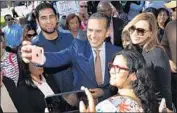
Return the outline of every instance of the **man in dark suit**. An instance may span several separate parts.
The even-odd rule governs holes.
[[[73,37],[71,34],[67,33],[59,32],[57,29],[57,21],[58,21],[57,17],[56,12],[52,5],[48,3],[42,3],[38,5],[35,10],[36,14],[36,21],[39,26],[40,26],[41,30],[41,31],[38,36],[33,39],[35,40],[32,40],[32,44],[35,45],[42,47],[43,47],[45,52],[57,52],[62,50],[66,48],[72,43]],[[64,92],[71,91],[73,86],[72,85],[73,79],[71,68],[71,66],[69,65],[64,65],[64,66],[52,68],[51,67],[45,68],[44,69],[45,72],[49,75],[53,75],[57,84],[58,88],[59,88],[60,92]],[[68,87],[65,87],[66,86]]]
[[[166,52],[169,57],[170,60],[169,61],[171,69],[172,79],[171,79],[172,95],[172,99],[175,106],[177,109],[177,58],[176,53],[177,55],[176,51],[177,53],[176,47],[177,47],[176,43],[177,41],[176,32],[177,18],[176,20],[177,6],[176,1],[172,1],[170,2],[165,4],[166,7],[172,10],[172,21],[171,21],[166,25],[164,33],[164,36],[161,42],[161,44],[165,49]]]
[[[106,41],[109,42],[110,42],[115,45],[120,46],[122,47],[121,34],[122,31],[125,24],[125,22],[119,18],[117,17],[113,17],[113,10],[110,2],[103,1],[105,2],[100,2],[97,7],[97,11],[99,12],[103,12],[104,13],[111,18],[111,21],[110,25],[111,31],[110,36],[107,37]]]
[[[54,67],[61,66],[67,64],[72,64],[72,69],[74,77],[74,83],[73,81],[74,89],[74,90],[78,90],[82,86],[89,88],[92,93],[92,94],[95,99],[99,99],[99,101],[103,100],[108,97],[112,96],[109,89],[109,83],[110,77],[108,68],[107,63],[113,60],[112,59],[113,55],[121,50],[122,49],[104,41],[107,36],[109,36],[110,30],[110,20],[108,16],[102,13],[95,13],[89,18],[88,23],[87,32],[87,36],[88,40],[83,41],[76,39],[75,39],[70,47],[62,51],[53,53],[45,53],[45,60],[43,63],[45,68],[46,67]],[[27,62],[30,62],[31,55],[32,55],[29,42],[23,42],[22,53],[23,60]],[[29,46],[24,46],[27,44]]]

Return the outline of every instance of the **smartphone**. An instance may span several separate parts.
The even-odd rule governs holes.
[[[44,63],[43,55],[44,57],[44,51],[42,47],[32,46],[32,60],[31,58],[32,63],[38,64],[41,65]]]
[[[45,100],[46,105],[48,109],[49,113],[69,113],[67,112],[74,113],[78,113],[79,111],[79,102],[82,101],[83,101],[86,106],[88,106],[88,100],[84,90],[77,90],[79,91],[74,91],[62,93],[56,94],[49,96],[46,97]]]

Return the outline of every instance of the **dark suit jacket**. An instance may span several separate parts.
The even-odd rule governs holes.
[[[74,77],[74,83],[73,81],[74,87],[74,89],[77,90],[81,88],[81,86],[84,86],[88,88],[97,88],[99,87],[103,89],[105,93],[103,97],[100,98],[100,100],[102,100],[110,96],[110,93],[108,89],[110,77],[107,64],[112,61],[112,58],[115,53],[120,51],[121,49],[109,43],[105,43],[105,50],[106,58],[105,72],[105,76],[103,85],[99,86],[98,85],[95,78],[94,65],[94,58],[93,56],[91,47],[88,41],[83,41],[76,39],[75,39],[70,47],[60,52],[54,53],[48,53],[50,52],[45,53],[46,59],[46,63],[45,61],[44,67],[54,67],[61,66],[67,64],[72,64],[72,69]]]
[[[161,45],[165,48],[166,52],[171,60],[176,64],[177,64],[177,60],[176,60],[177,58],[176,53],[177,55],[176,51],[177,53],[176,48],[177,48],[176,41],[177,43],[176,33],[176,20],[172,20],[174,21],[169,22],[165,28],[164,36],[161,42]]]
[[[25,82],[24,80],[23,82],[19,84],[18,90],[22,99],[27,103],[28,103],[29,106],[31,111],[33,111],[30,113],[44,113],[44,111],[46,107],[46,105],[44,99],[45,98],[43,93],[37,88],[32,88],[34,87],[28,86]],[[57,87],[57,86],[54,81],[53,76],[47,76],[45,77],[48,84],[53,91],[55,93],[59,93],[59,91]]]
[[[68,33],[58,32],[58,38],[54,40],[48,40],[44,37],[42,33],[40,33],[38,37],[35,38],[32,42],[33,44],[44,48],[44,52],[58,52],[70,46],[72,42],[73,38],[72,34]],[[70,65],[64,65],[60,67],[50,68],[52,67],[44,68],[45,73],[47,73],[49,75],[55,76],[54,77],[58,87],[62,93],[63,92],[71,91],[73,87],[71,83],[73,82],[73,77],[71,67]]]
[[[3,77],[3,82],[12,100],[16,108],[19,113],[31,113],[31,111],[29,106],[22,98],[21,100],[21,96],[19,96],[19,93],[16,87],[14,82],[12,82],[14,81],[4,76]],[[1,109],[0,112],[3,112],[1,110],[3,109]]]
[[[125,25],[125,22],[121,19],[113,17],[112,16],[113,25],[114,39],[114,45],[122,47],[122,43],[121,38],[122,31]],[[105,40],[108,42],[110,42],[110,37],[109,37]]]

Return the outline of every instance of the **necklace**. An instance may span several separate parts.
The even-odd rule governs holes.
[[[42,75],[39,75],[39,78],[41,79],[36,79],[36,76],[34,79],[33,74],[31,77],[33,81],[41,85],[43,81],[42,79]]]

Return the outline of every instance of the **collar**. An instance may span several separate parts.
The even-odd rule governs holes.
[[[63,38],[63,33],[58,31],[58,29],[56,29],[58,36],[56,40],[59,40]],[[42,30],[39,35],[39,37],[43,37],[39,39],[46,40],[47,40],[44,36],[42,32]]]
[[[102,42],[104,43],[100,46],[101,47],[97,49],[101,51],[105,50],[105,42]],[[92,51],[96,50],[96,48],[92,48]]]

